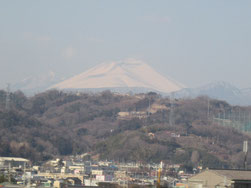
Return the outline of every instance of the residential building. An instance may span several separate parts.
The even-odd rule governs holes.
[[[188,184],[189,188],[219,188],[223,187],[240,188],[251,188],[251,171],[249,170],[234,170],[206,169],[206,170],[189,178],[188,180]]]

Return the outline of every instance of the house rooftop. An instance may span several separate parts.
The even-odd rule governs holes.
[[[208,169],[208,171],[210,171],[218,175],[227,177],[228,179],[235,180],[251,180],[251,170],[247,170],[231,169]]]

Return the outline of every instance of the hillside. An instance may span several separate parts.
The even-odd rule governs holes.
[[[164,160],[170,163],[179,163],[190,167],[200,165],[211,167],[242,167],[243,161],[242,144],[243,140],[251,140],[248,134],[244,134],[231,126],[230,119],[225,115],[223,120],[219,114],[236,111],[250,113],[251,108],[247,107],[231,106],[223,101],[210,99],[210,110],[208,115],[208,97],[199,97],[195,99],[174,99],[164,98],[153,92],[145,94],[129,95],[122,95],[105,91],[97,94],[77,93],[65,93],[61,91],[51,90],[28,98],[20,91],[10,94],[9,110],[5,108],[6,93],[0,90],[0,126],[1,130],[0,137],[0,155],[25,157],[37,162],[47,160],[55,156],[78,154],[89,152],[100,159],[127,161],[158,162]]]

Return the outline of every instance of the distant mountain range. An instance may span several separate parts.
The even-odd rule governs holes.
[[[16,84],[12,85],[12,89],[16,90],[20,89],[26,93],[31,94],[44,91],[48,89],[54,89],[80,91],[88,91],[97,92],[105,90],[110,90],[115,92],[126,93],[130,92],[135,93],[143,93],[153,91],[165,95],[173,94],[175,98],[182,98],[186,97],[193,98],[202,95],[206,95],[212,98],[224,100],[233,105],[251,105],[251,88],[240,89],[224,81],[211,83],[197,88],[187,88],[182,84],[172,79],[165,77],[157,72],[144,62],[138,60],[130,59],[122,61],[105,63],[96,66],[82,73],[65,80],[58,77],[55,73],[51,71],[45,74],[39,75],[36,77],[27,78]]]
[[[229,83],[222,81],[218,81],[220,82],[215,82],[201,86],[202,87],[192,88],[187,88],[181,89],[181,90],[174,93],[175,98],[181,98],[188,97],[192,98],[203,95],[210,96],[208,97],[217,99],[221,100],[224,100],[231,104],[236,105],[251,105],[251,88],[249,89],[240,89]]]
[[[36,93],[45,91],[46,90],[52,85],[57,83],[63,80],[63,79],[58,77],[53,71],[49,71],[49,72],[41,74],[36,76],[32,76],[24,79],[19,82],[12,84],[11,85],[11,90],[21,90],[25,93],[29,95],[32,95]]]

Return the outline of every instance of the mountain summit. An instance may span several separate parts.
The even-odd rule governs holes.
[[[136,88],[138,89],[142,89],[146,91],[155,91],[163,93],[168,93],[177,91],[183,88],[183,85],[173,80],[167,78],[161,75],[154,70],[148,65],[140,60],[129,59],[124,61],[105,63],[101,64],[94,67],[80,74],[66,80],[57,84],[52,86],[51,88],[64,89],[112,89],[121,88],[124,90],[126,89],[130,91]]]

